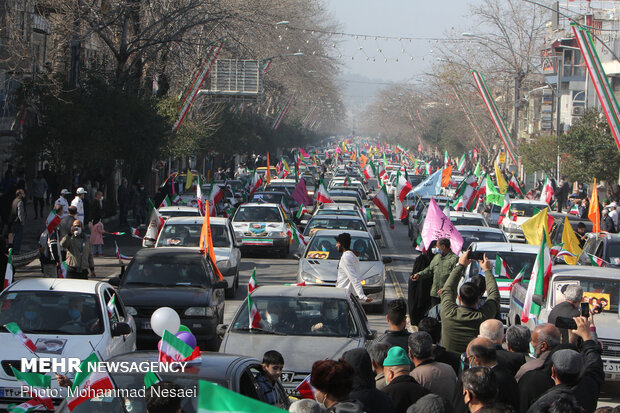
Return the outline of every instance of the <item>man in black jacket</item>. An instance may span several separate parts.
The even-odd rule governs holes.
[[[441,341],[441,323],[436,318],[428,317],[424,317],[420,322],[418,326],[418,331],[425,332],[431,335],[433,342],[433,347],[432,354],[435,361],[450,365],[458,376],[460,371],[460,361],[459,356],[454,353],[448,351],[439,344]]]
[[[404,350],[398,346],[394,346],[388,351],[388,355],[384,361],[384,371],[387,385],[382,391],[392,399],[395,406],[394,413],[405,413],[408,407],[415,403],[421,397],[429,393],[426,389],[416,382],[414,378],[409,375],[410,369],[410,361]]]
[[[597,401],[604,378],[604,372],[600,346],[593,337],[591,329],[591,323],[586,317],[573,317],[579,327],[573,332],[583,340],[581,353],[568,349],[557,350],[551,357],[552,361],[551,374],[555,385],[539,398],[535,402],[526,412],[531,413],[546,412],[555,401],[566,396],[574,396],[585,413],[591,413],[596,409]]]
[[[388,305],[388,311],[386,317],[388,322],[389,328],[384,334],[377,339],[377,342],[387,344],[391,346],[399,346],[408,352],[408,339],[410,334],[406,327],[407,321],[406,317],[407,311],[407,303],[404,299],[400,298],[391,301]]]
[[[509,372],[513,377],[525,362],[525,358],[523,354],[508,351],[503,349],[502,344],[504,340],[504,325],[500,320],[494,319],[490,319],[483,322],[480,326],[480,336],[489,339],[495,346],[497,363]]]
[[[548,323],[555,324],[558,317],[565,317],[572,318],[580,315],[580,310],[579,308],[583,298],[583,288],[577,284],[572,285],[567,285],[565,290],[563,292],[565,300],[553,307],[548,317]],[[568,330],[564,328],[560,329],[562,343],[568,343]]]

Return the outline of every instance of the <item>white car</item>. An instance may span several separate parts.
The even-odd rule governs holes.
[[[486,220],[482,214],[472,212],[460,211],[450,211],[450,221],[455,225],[459,225],[478,226],[487,227],[489,226]]]
[[[210,220],[212,237],[216,259],[216,265],[227,283],[226,294],[228,298],[234,298],[239,282],[239,266],[241,258],[241,253],[236,244],[232,228],[228,219],[220,217],[211,217]],[[200,235],[203,222],[203,217],[179,217],[168,219],[162,228],[156,242],[155,247],[190,247],[199,248]]]
[[[510,205],[511,213],[516,214],[516,221],[514,221],[509,217],[508,219],[504,219],[502,223],[499,227],[501,229],[507,234],[510,241],[516,241],[525,242],[525,237],[521,225],[541,210],[548,207],[548,204],[542,201],[532,200],[513,200]]]
[[[505,233],[501,230],[497,228],[479,226],[463,225],[456,225],[455,227],[462,237],[464,241],[462,248],[462,251],[466,251],[473,242],[486,242],[509,243],[508,239]]]
[[[289,224],[286,219],[284,214],[279,205],[272,203],[247,203],[238,207],[232,219],[232,225],[237,243],[243,252],[254,250],[269,250],[279,252],[281,257],[285,257],[289,254],[290,250]]]
[[[164,219],[167,219],[173,217],[197,217],[201,216],[200,210],[196,207],[187,206],[181,205],[174,205],[172,206],[166,206],[158,208],[158,210]]]
[[[37,356],[60,360],[70,357],[84,359],[95,351],[102,360],[106,360],[116,355],[136,351],[136,328],[134,319],[126,310],[121,299],[107,282],[86,280],[46,278],[29,278],[19,280],[12,284],[0,294],[0,326],[14,321],[35,345]],[[4,328],[0,328],[1,365],[0,374],[0,404],[17,403],[25,401],[20,390],[20,384],[14,377],[9,365],[21,370],[21,358],[32,359],[34,355]],[[113,322],[109,316],[106,306],[115,295]],[[52,378],[52,389],[59,389],[57,381]],[[60,395],[66,396],[66,389],[62,388]]]

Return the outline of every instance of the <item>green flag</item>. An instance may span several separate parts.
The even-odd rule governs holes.
[[[476,166],[474,170],[474,175],[478,178],[480,178],[482,176],[482,172],[480,164],[480,162],[477,162]]]
[[[201,380],[199,383],[199,389],[197,413],[216,413],[220,412],[235,413],[281,413],[286,411],[276,407],[229,390],[226,388],[213,383]]]
[[[502,207],[504,202],[504,196],[497,190],[490,177],[487,174],[486,179],[486,202]]]
[[[46,375],[38,373],[22,372],[16,369],[12,366],[10,366],[14,376],[17,380],[21,381],[27,384],[28,386],[38,388],[50,388],[51,384],[51,376]]]
[[[156,373],[152,372],[147,372],[145,375],[144,379],[145,387],[148,388],[157,383],[161,381],[161,378]]]

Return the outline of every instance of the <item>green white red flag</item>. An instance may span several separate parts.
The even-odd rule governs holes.
[[[394,220],[392,214],[392,210],[390,202],[386,188],[384,184],[373,199],[373,203],[377,206],[384,216],[389,223],[391,229],[394,229]]]
[[[248,294],[250,294],[258,287],[256,279],[256,270],[255,267],[250,277],[250,279],[248,283]]]
[[[248,199],[252,197],[253,193],[262,185],[262,180],[260,174],[258,174],[255,169],[253,173],[250,183],[248,198]]]
[[[93,367],[98,365],[100,361],[96,354],[93,353],[82,361],[74,379],[72,387],[67,398],[67,406],[71,412],[79,405],[84,402],[97,395],[111,391],[115,388],[112,379],[106,371],[93,370]]]
[[[325,183],[323,179],[321,179],[316,195],[316,201],[320,203],[332,203],[333,201],[327,190]]]
[[[498,225],[502,225],[504,219],[510,216],[510,204],[511,206],[509,195],[507,191],[504,196],[504,203],[500,211],[498,222]]]
[[[8,263],[7,261],[5,272],[3,286],[3,290],[7,288],[13,281],[14,275],[14,268],[12,262],[12,260],[13,248],[10,248],[8,252]]]
[[[285,413],[286,411],[258,400],[251,398],[230,390],[222,386],[207,381],[199,380],[199,388],[197,408],[197,413]]]
[[[122,261],[123,260],[127,260],[127,261],[131,260],[131,258],[120,253],[120,250],[115,240],[115,253],[117,258]]]
[[[495,276],[505,278],[510,278],[508,274],[506,262],[498,255],[496,254],[495,266],[494,271]]]
[[[112,296],[106,305],[106,309],[111,323],[112,324],[116,323],[117,319],[115,308],[116,302],[116,294],[113,294]]]
[[[197,346],[193,348],[176,336],[167,330],[164,330],[159,351],[159,361],[164,363],[183,362],[201,362],[201,355],[199,347]]]
[[[396,194],[398,198],[401,202],[403,202],[407,195],[413,188],[412,186],[406,178],[406,177],[402,175],[400,171],[398,171],[397,174],[397,185]]]
[[[551,268],[552,262],[547,245],[546,238],[543,233],[540,248],[533,266],[531,275],[523,305],[523,309],[521,317],[521,321],[524,323],[531,319],[536,320],[540,313],[541,307],[533,301],[533,295],[539,295],[544,298],[548,285],[549,279],[551,275]]]
[[[4,326],[12,335],[14,337],[31,352],[35,353],[37,349],[34,343],[21,329],[16,322],[10,322]]]
[[[309,214],[309,212],[305,206],[306,205],[302,205],[304,204],[300,205],[298,211],[296,215],[296,218],[299,219],[305,214]]]
[[[508,183],[511,188],[518,194],[522,196],[523,196],[523,193],[519,184],[514,174],[513,174],[510,179]]]
[[[59,274],[59,278],[65,278],[67,277],[68,267],[66,260],[60,264]]]
[[[46,410],[53,410],[53,404],[51,409],[44,405],[40,399],[34,398],[32,399],[20,404],[12,404],[7,406],[7,411],[13,413],[26,413],[35,411]]]
[[[258,309],[255,304],[254,304],[250,293],[248,293],[248,297],[249,323],[249,328],[252,329],[256,328],[260,328],[260,324],[262,320],[262,319],[258,310]]]
[[[140,236],[139,231],[137,228],[130,227],[131,229],[131,234],[133,238],[142,239],[144,238]]]
[[[161,382],[162,380],[160,376],[156,373],[150,371],[145,374],[144,380],[145,388],[148,388],[157,383]]]
[[[166,195],[166,196],[162,201],[159,207],[159,208],[164,207],[171,206],[172,204],[172,203],[168,195]]]
[[[554,195],[554,192],[553,187],[549,178],[547,174],[546,176],[545,182],[541,193],[540,200],[545,202],[550,205],[551,202]]]
[[[46,219],[46,226],[48,234],[51,234],[61,221],[61,219],[56,213],[53,209],[48,215]]]
[[[209,212],[210,216],[216,216],[216,205],[224,198],[224,194],[221,190],[220,186],[213,181],[212,180],[209,196]]]
[[[589,253],[586,254],[589,256],[589,257],[591,265],[597,267],[604,267],[606,263],[606,261],[595,255],[593,255]]]
[[[462,174],[464,172],[466,163],[466,156],[464,153],[463,155],[460,159],[457,166],[458,172]]]
[[[155,241],[157,239],[159,232],[163,226],[165,221],[163,217],[155,207],[151,199],[149,199],[148,204],[149,204],[150,216],[149,224],[146,233],[144,237],[151,240]]]

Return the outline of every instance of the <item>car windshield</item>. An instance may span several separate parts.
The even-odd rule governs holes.
[[[264,193],[260,193],[254,194],[250,202],[265,203],[274,203],[279,204],[283,198],[283,194],[281,194],[273,192],[262,192]]]
[[[531,217],[542,210],[546,207],[546,205],[540,204],[529,204],[525,203],[513,202],[510,207],[512,212],[516,214],[516,216],[521,217]]]
[[[485,251],[477,249],[476,251],[484,252],[491,263],[494,270],[495,266],[496,256],[499,255],[506,265],[508,277],[512,279],[523,269],[524,271],[523,280],[529,280],[536,257],[535,253],[504,252]],[[474,265],[478,274],[484,275],[484,271],[481,270],[478,261],[471,264]]]
[[[359,215],[355,210],[341,209],[343,210],[329,209],[321,209],[319,210],[318,210],[316,215],[334,215],[355,216],[359,216]]]
[[[508,241],[504,234],[496,232],[476,231],[458,230],[464,241],[462,248],[463,252],[474,242],[508,242]]]
[[[282,218],[279,209],[276,207],[261,207],[241,206],[237,211],[233,219],[233,222],[282,222]]]
[[[337,251],[335,236],[324,236],[319,233],[312,240],[307,250],[306,258],[320,257],[320,259],[339,260],[341,256],[341,253]],[[358,259],[361,261],[378,261],[377,254],[369,238],[352,236],[351,248],[360,254]],[[327,254],[315,254],[320,251],[321,252],[327,252]]]
[[[171,225],[165,224],[162,230],[157,243],[157,247],[168,246],[199,247],[200,234],[202,228],[202,224],[173,224]],[[230,241],[227,234],[227,230],[225,225],[219,225],[211,223],[211,231],[214,247],[230,247]]]
[[[165,256],[157,257],[141,257],[131,262],[122,279],[122,286],[135,286],[158,287],[164,286],[169,287],[175,287],[191,286],[205,288],[211,285],[210,280],[199,253],[195,259],[189,259],[188,254],[180,255],[165,254]]]
[[[584,294],[584,300],[589,302],[591,308],[595,307],[600,304],[603,312],[619,313],[619,305],[620,281],[616,280],[589,278],[584,277],[579,279],[580,284],[583,288]]]
[[[316,217],[311,220],[308,224],[306,230],[309,233],[314,232],[313,229],[331,229],[354,230],[360,230],[364,231],[366,230],[361,220],[357,219],[347,219],[343,216],[342,218],[326,218]]]
[[[52,291],[20,291],[4,293],[0,299],[0,326],[12,322],[16,323],[25,333],[75,335],[85,335],[102,334],[104,326],[98,298],[93,294]],[[59,349],[57,354],[61,354],[67,340],[57,339],[52,343],[47,339],[35,339],[35,346],[49,349],[53,345]]]
[[[261,318],[259,332],[290,335],[311,336],[351,337],[359,335],[357,327],[352,316],[347,300],[339,299],[309,298],[293,297],[252,297],[252,302],[256,307]],[[249,331],[249,314],[245,301],[232,324],[232,330],[241,331]]]
[[[485,221],[483,218],[477,217],[454,216],[450,216],[450,221],[455,225],[459,225],[482,226],[487,226]]]
[[[620,240],[610,239],[607,243],[607,249],[606,253],[609,263],[614,266],[620,266]]]
[[[200,213],[197,208],[195,211],[181,210],[177,210],[161,211],[162,215],[168,218],[177,217],[191,217],[200,216]]]
[[[306,184],[306,187],[309,188],[314,188],[316,184],[316,181],[314,177],[309,175],[304,175],[303,178]]]

